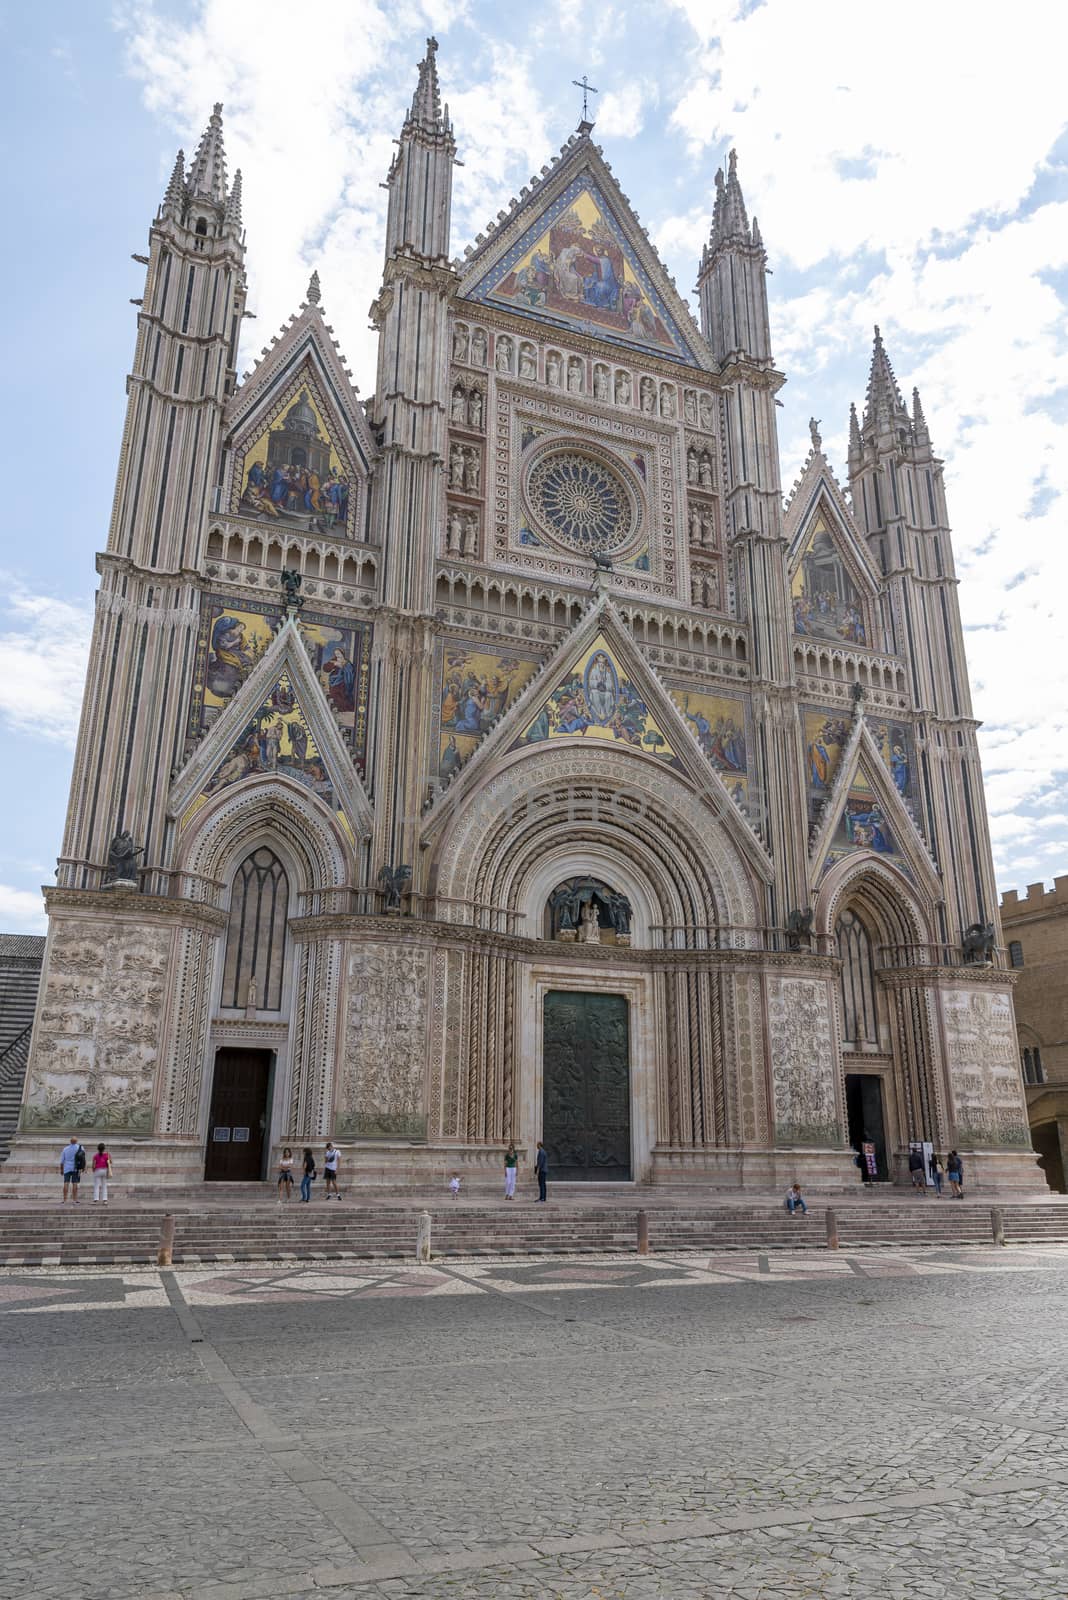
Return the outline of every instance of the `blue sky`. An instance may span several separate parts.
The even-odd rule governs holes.
[[[1000,885],[1014,888],[1068,869],[1068,805],[1064,783],[1068,680],[1062,643],[1068,477],[1068,112],[1062,86],[1068,15],[1054,0],[1019,0],[1010,15],[961,0],[897,0],[891,26],[854,0],[698,0],[508,7],[482,0],[390,4],[388,0],[180,0],[57,1],[0,12],[0,37],[8,67],[0,121],[9,245],[1,261],[11,356],[4,414],[6,533],[0,594],[0,718],[8,776],[0,800],[0,928],[42,928],[38,886],[48,881],[60,844],[95,585],[94,555],[106,538],[142,270],[134,263],[180,143],[190,153],[216,99],[223,100],[229,168],[243,167],[251,290],[245,366],[301,301],[311,267],[320,270],[326,314],[365,394],[373,386],[374,354],[366,316],[380,273],[385,174],[427,32],[440,39],[439,70],[458,136],[453,248],[458,253],[573,132],[582,103],[570,80],[589,73],[598,141],[684,294],[690,293],[709,220],[714,171],[733,144],[750,211],[759,215],[773,273],[769,281],[775,354],[788,379],[779,416],[786,492],[808,448],[808,416],[820,416],[826,452],[842,467],[849,400],[863,401],[873,322],[879,322],[903,389],[918,385],[947,482]]]

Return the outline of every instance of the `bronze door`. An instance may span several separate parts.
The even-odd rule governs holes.
[[[628,1004],[623,995],[550,990],[544,998],[544,1088],[543,1141],[547,1151],[550,1180],[627,1181],[631,1175]]]
[[[205,1168],[205,1181],[259,1181],[263,1176],[262,1164],[266,1130],[271,1058],[271,1051],[246,1049],[219,1049],[215,1060]]]

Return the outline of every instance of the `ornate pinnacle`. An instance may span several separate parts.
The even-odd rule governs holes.
[[[207,199],[221,206],[226,200],[226,172],[222,133],[222,102],[217,102],[199,145],[190,172],[188,184],[190,195]]]
[[[179,149],[165,193],[163,205],[180,217],[186,196],[185,159],[183,150]]]
[[[321,289],[319,276],[317,270],[313,270],[308,286],[306,294],[306,303],[318,307],[321,301]]]
[[[242,224],[241,206],[242,198],[242,175],[241,170],[237,168],[226,204],[224,224],[239,234]]]

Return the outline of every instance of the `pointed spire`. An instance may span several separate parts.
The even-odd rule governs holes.
[[[918,434],[927,432],[927,426],[925,416],[922,407],[918,388],[914,387],[912,391],[913,410],[912,417],[914,431]]]
[[[165,192],[162,209],[180,219],[185,202],[186,194],[185,159],[183,150],[179,149]]]
[[[727,244],[754,245],[760,249],[764,246],[755,220],[751,229],[737,172],[737,153],[732,149],[729,153],[726,176],[721,167],[715,175],[716,192],[709,246],[710,253]]]
[[[888,356],[884,347],[880,330],[877,324],[874,329],[874,345],[864,413],[863,424],[866,427],[875,422],[880,412],[885,411],[888,420],[895,417],[907,419],[908,415]]]
[[[859,468],[862,459],[863,449],[859,420],[855,403],[850,403],[849,425],[848,464],[850,476],[854,475]]]
[[[222,133],[222,103],[215,103],[211,117],[199,144],[190,172],[188,185],[191,198],[200,197],[222,206],[226,198],[226,169]]]
[[[313,270],[306,294],[306,304],[319,308],[321,300],[321,289],[319,276],[317,270]]]
[[[224,220],[224,225],[236,234],[240,234],[242,226],[241,204],[242,200],[242,176],[241,169],[237,169],[226,204]]]
[[[447,107],[443,116],[436,63],[437,41],[433,36],[426,40],[426,54],[418,69],[418,81],[405,127],[415,127],[428,134],[442,134],[449,130]]]

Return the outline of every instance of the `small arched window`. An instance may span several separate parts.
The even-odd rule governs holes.
[[[1044,1074],[1039,1046],[1022,1048],[1021,1057],[1024,1082],[1029,1085],[1038,1085],[1044,1082]]]
[[[1022,944],[1019,940],[1013,940],[1009,942],[1008,948],[1010,964],[1012,968],[1021,968],[1025,965]]]
[[[197,220],[195,227],[195,233],[200,236],[206,236],[207,232],[207,224],[205,218],[201,218]]]
[[[248,856],[237,869],[232,883],[221,1004],[225,1008],[241,1009],[253,1004],[256,1010],[277,1011],[281,1010],[288,904],[288,882],[283,864],[269,848],[263,845]]]

